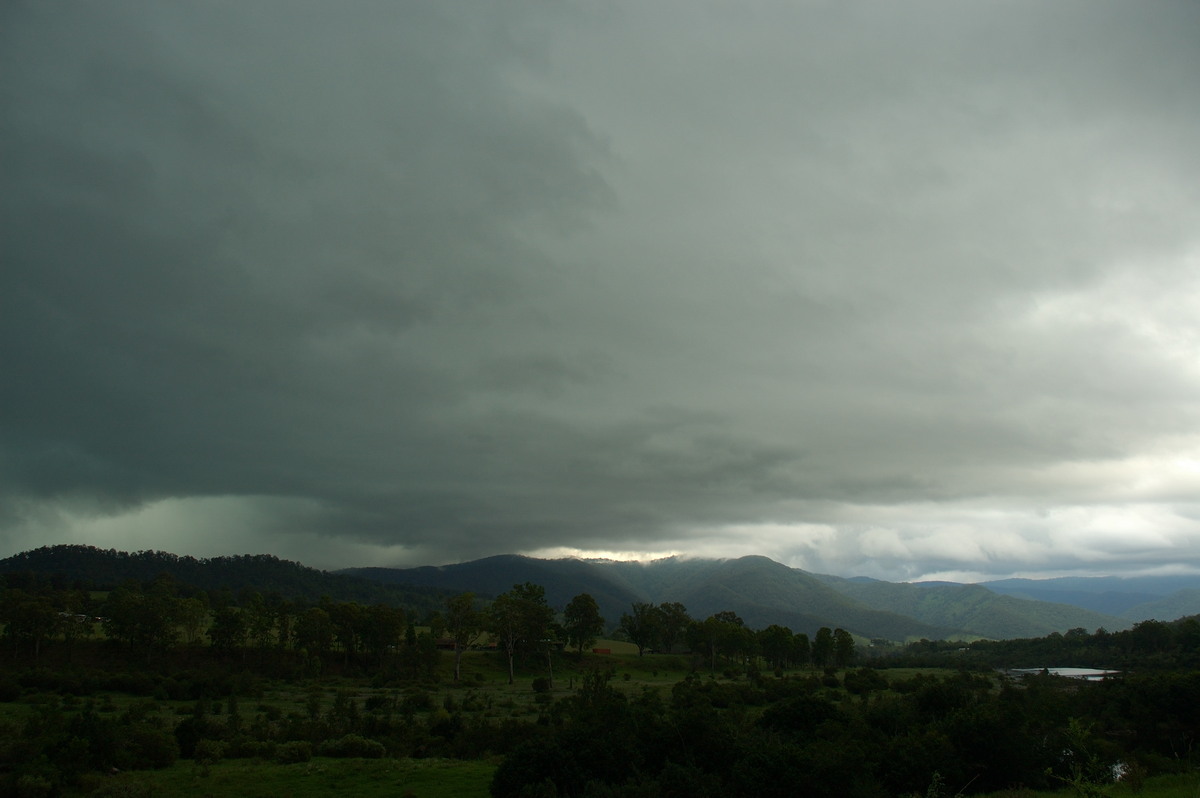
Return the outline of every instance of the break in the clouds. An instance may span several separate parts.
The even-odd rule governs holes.
[[[3,162],[0,288],[0,539],[5,553],[60,541],[206,555],[267,551],[320,566],[445,563],[498,553],[764,554],[810,570],[891,577],[1200,569],[1200,5],[1190,2],[354,3],[263,1],[253,3],[9,2],[0,13],[0,139]]]

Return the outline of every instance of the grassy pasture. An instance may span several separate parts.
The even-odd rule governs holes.
[[[234,703],[242,728],[331,713],[336,703],[352,702],[363,717],[379,712],[430,727],[453,716],[498,726],[510,721],[534,722],[552,703],[565,699],[581,687],[586,673],[597,669],[611,672],[610,686],[632,697],[651,689],[668,698],[673,686],[693,673],[705,681],[746,680],[746,675],[708,671],[706,660],[688,655],[636,654],[636,647],[617,641],[602,640],[593,645],[610,653],[555,654],[553,688],[536,690],[534,683],[546,675],[545,658],[532,657],[519,668],[515,684],[509,685],[505,657],[496,651],[469,651],[463,655],[461,682],[452,682],[452,652],[440,652],[435,678],[383,682],[355,668],[328,662],[325,672],[285,679],[251,674],[256,652],[248,649],[243,664],[228,659],[230,683],[237,685]],[[206,763],[183,758],[163,770],[87,775],[68,795],[87,795],[98,789],[101,795],[144,796],[189,795],[301,796],[316,795],[462,796],[485,795],[499,761],[485,745],[477,760],[395,758],[412,752],[412,748],[388,747],[382,759],[315,757],[293,765],[276,762],[272,753],[241,753]],[[89,701],[101,715],[115,718],[128,711],[160,719],[164,728],[171,728],[196,712],[196,700],[165,697],[159,681],[199,679],[212,672],[185,654],[178,660],[160,656],[139,665],[115,649],[97,646],[76,651],[72,663],[43,661],[42,669],[76,674],[127,670],[151,683],[151,689],[134,694],[107,689],[84,695],[61,694],[29,683],[13,701],[0,701],[0,720],[11,732],[32,716],[52,708],[72,716]],[[213,697],[207,711],[218,724],[229,722],[230,699]],[[950,673],[933,669],[887,671],[889,679],[907,679],[917,674]],[[810,669],[795,669],[785,676],[803,679],[821,673]],[[752,718],[763,710],[754,706],[746,717]],[[194,667],[189,678],[181,663]],[[765,680],[777,678],[769,672],[763,672]]]
[[[1137,788],[1121,782],[1103,787],[1103,795],[1107,798],[1200,798],[1200,774],[1191,773],[1154,776],[1145,780],[1144,784]],[[1065,789],[1054,791],[1039,791],[1022,788],[1018,788],[978,796],[978,798],[1075,798],[1077,794],[1073,789]]]
[[[340,795],[362,798],[386,797],[435,798],[486,798],[496,763],[489,761],[465,761],[441,759],[334,759],[317,757],[308,762],[286,765],[258,760],[228,760],[205,766],[185,759],[162,771],[128,773],[90,778],[77,795],[86,795],[100,788],[114,795],[143,796],[199,796],[219,798],[299,798]]]

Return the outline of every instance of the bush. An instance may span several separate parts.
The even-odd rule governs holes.
[[[125,730],[126,737],[124,751],[124,767],[131,769],[161,769],[171,766],[180,757],[180,746],[173,732],[146,724],[135,724]]]
[[[16,795],[20,798],[41,798],[41,796],[50,796],[54,794],[54,785],[47,779],[41,776],[30,774],[25,774],[18,779],[16,787]]]
[[[393,699],[388,696],[376,694],[366,697],[364,704],[365,711],[371,712],[393,708],[395,703]]]
[[[377,741],[368,739],[356,734],[349,734],[335,740],[327,740],[319,746],[318,753],[323,756],[339,758],[382,758],[386,753],[384,745]]]
[[[823,698],[812,696],[799,696],[776,703],[766,709],[759,720],[759,724],[768,729],[796,734],[802,736],[813,736],[822,723],[839,719],[840,714],[834,705]]]
[[[402,711],[406,712],[427,711],[433,708],[433,702],[431,696],[426,692],[415,689],[404,697],[401,706]]]
[[[210,763],[214,763],[218,762],[223,758],[225,751],[225,744],[220,741],[208,739],[201,739],[196,744],[193,753],[193,758],[198,761],[206,761]]]
[[[10,678],[0,679],[0,702],[11,702],[15,701],[21,696],[22,692],[21,686]]]
[[[846,673],[843,680],[846,690],[853,694],[860,695],[874,691],[886,690],[889,686],[886,678],[876,670],[869,668],[862,668],[856,671]]]
[[[239,734],[230,739],[225,749],[225,756],[232,759],[237,758],[252,758],[273,759],[276,755],[276,742],[269,740],[257,740],[245,734]],[[201,758],[197,755],[196,759]]]
[[[276,747],[275,760],[281,764],[290,764],[307,762],[311,760],[313,755],[312,745],[307,741],[293,741],[280,744]]]

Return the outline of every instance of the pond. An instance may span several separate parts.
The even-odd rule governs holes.
[[[1121,671],[1086,668],[1070,667],[1049,667],[1041,668],[1010,669],[1009,673],[1015,676],[1023,676],[1047,672],[1054,675],[1091,681],[1097,681],[1110,677],[1119,675]]]

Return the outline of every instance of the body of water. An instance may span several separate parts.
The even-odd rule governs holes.
[[[1119,675],[1120,671],[1087,668],[1067,667],[1049,667],[1041,668],[1010,669],[1009,673],[1016,675],[1028,675],[1046,672],[1054,675],[1091,681],[1095,681],[1114,676]]]

